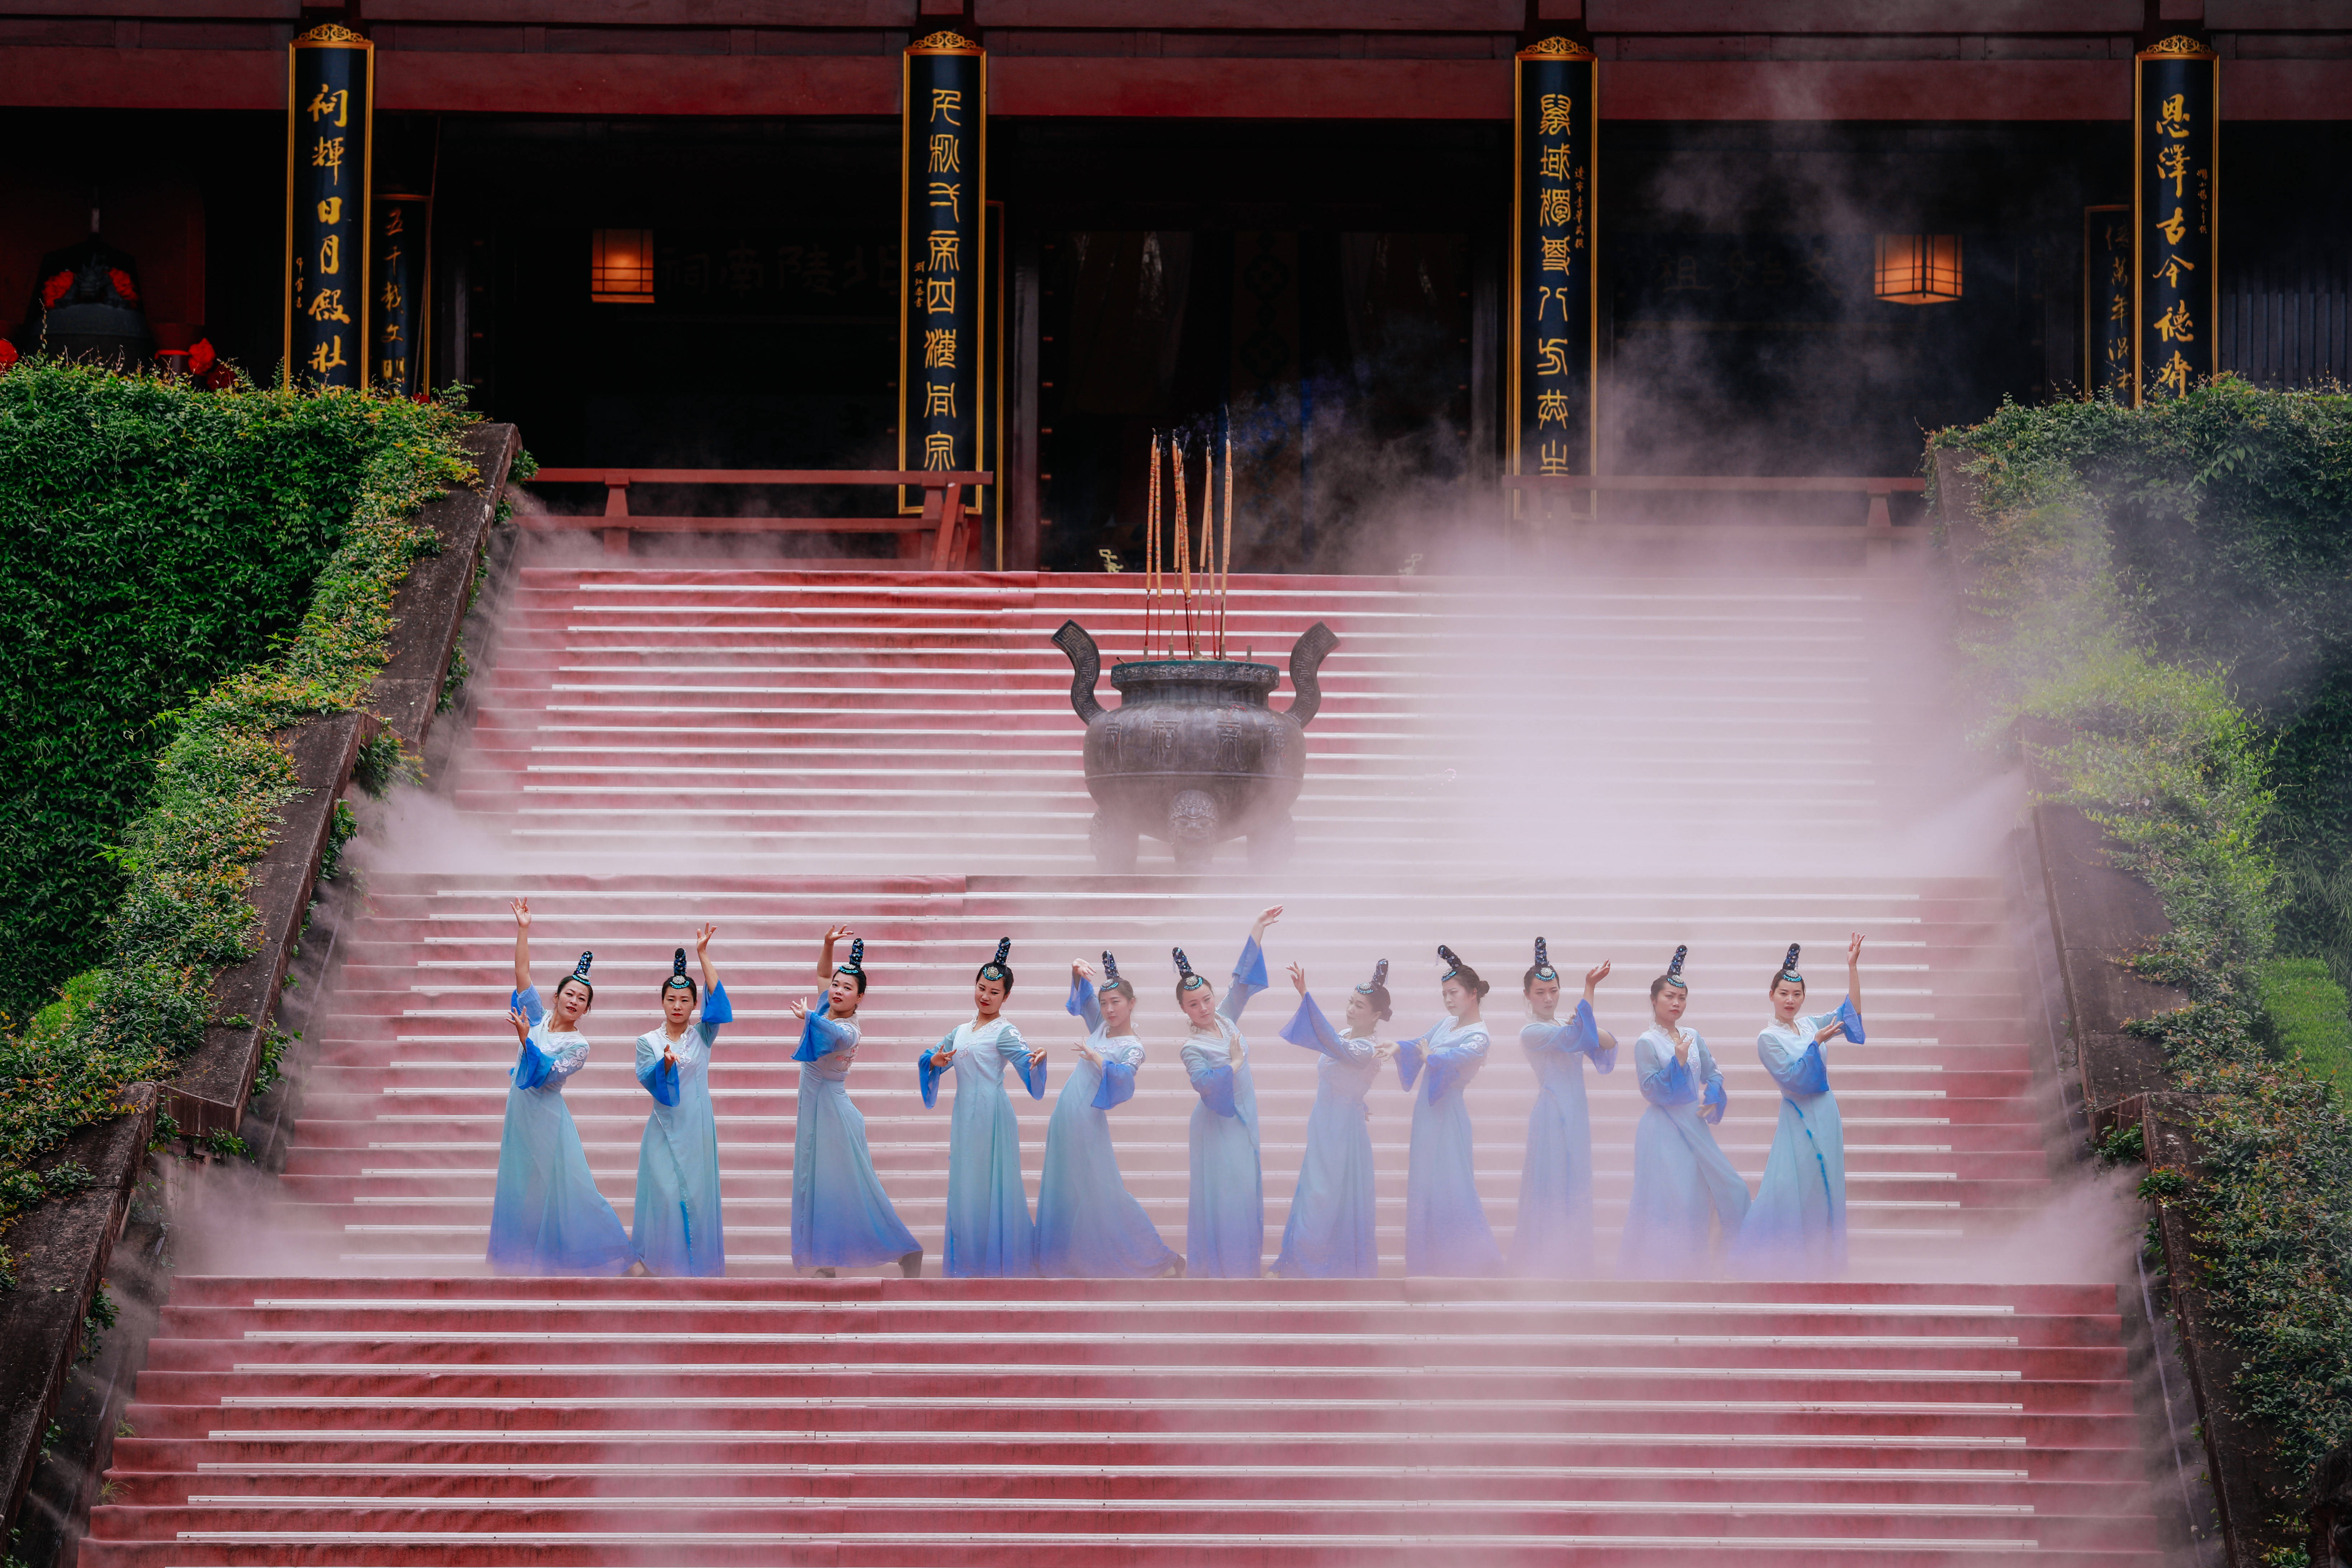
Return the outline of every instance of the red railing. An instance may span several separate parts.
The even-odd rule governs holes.
[[[890,532],[898,535],[899,559],[920,560],[927,555],[934,571],[961,564],[965,542],[965,489],[992,484],[993,474],[983,471],[784,470],[664,468],[542,468],[531,482],[603,484],[607,492],[603,514],[536,513],[516,519],[524,526],[541,531],[587,530],[602,531],[607,554],[627,554],[632,532]],[[627,495],[632,485],[862,486],[919,487],[925,494],[921,514],[864,518],[759,516],[649,515],[631,512]]]
[[[1834,524],[1768,524],[1774,538],[1793,536],[1846,541],[1857,539],[1881,545],[1926,537],[1925,529],[1895,526],[1889,500],[1894,494],[1921,494],[1926,487],[1924,478],[1842,477],[1787,478],[1543,475],[1503,477],[1504,489],[1541,494],[1565,492],[1660,492],[1774,494],[1867,494],[1871,500],[1863,527]],[[1574,529],[1650,538],[1697,534],[1713,537],[1749,531],[1747,525],[1614,525],[1573,519]]]

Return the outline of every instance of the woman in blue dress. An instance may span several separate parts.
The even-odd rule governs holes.
[[[1847,1226],[1842,1119],[1828,1080],[1824,1047],[1842,1035],[1849,1043],[1864,1043],[1858,969],[1864,937],[1855,932],[1849,940],[1846,995],[1836,1009],[1800,1016],[1808,990],[1798,967],[1801,949],[1792,942],[1769,989],[1775,1018],[1758,1036],[1759,1058],[1782,1094],[1778,1122],[1762,1179],[1731,1254],[1732,1266],[1743,1274],[1793,1278],[1820,1278],[1842,1273],[1847,1262]]]
[[[1307,1123],[1306,1147],[1276,1263],[1270,1272],[1280,1279],[1372,1278],[1378,1274],[1375,1176],[1366,1094],[1398,1047],[1374,1037],[1379,1025],[1392,1016],[1392,1002],[1385,984],[1389,965],[1383,958],[1368,982],[1352,988],[1345,1008],[1346,1029],[1335,1032],[1307,988],[1304,966],[1292,964],[1288,972],[1300,996],[1299,1007],[1280,1033],[1283,1039],[1318,1052],[1317,1092]]]
[[[635,1076],[655,1101],[642,1139],[631,1237],[640,1261],[656,1276],[720,1277],[726,1274],[718,1153],[709,1077],[711,1057],[721,1026],[731,1019],[731,1008],[707,950],[717,928],[707,924],[696,932],[696,950],[708,995],[698,1024],[692,1021],[698,993],[682,948],[674,954],[674,969],[659,991],[665,1023],[639,1037],[635,1044]]]
[[[1022,1175],[1019,1124],[1003,1082],[1005,1068],[1014,1065],[1033,1099],[1043,1099],[1046,1079],[1046,1052],[1030,1046],[1001,1011],[1013,985],[1007,937],[974,976],[973,1019],[954,1028],[918,1061],[923,1104],[935,1107],[940,1079],[952,1069],[958,1083],[950,1122],[944,1273],[960,1278],[1029,1278],[1037,1272],[1037,1238]]]
[[[490,1267],[499,1274],[561,1275],[618,1275],[637,1268],[634,1250],[612,1205],[598,1193],[562,1087],[586,1063],[591,1045],[576,1026],[593,1005],[589,952],[555,987],[552,1011],[546,1008],[530,977],[528,942],[531,918],[526,899],[511,902],[517,927],[514,986],[509,1016],[520,1046],[506,1105],[487,1255]]]
[[[1634,1043],[1634,1069],[1647,1107],[1636,1124],[1632,1200],[1620,1249],[1620,1274],[1635,1278],[1686,1278],[1712,1273],[1715,1252],[1737,1237],[1751,1201],[1746,1184],[1720,1150],[1710,1130],[1728,1110],[1722,1075],[1701,1036],[1678,1025],[1689,997],[1681,972],[1688,949],[1678,946],[1667,970],[1649,987],[1654,1023]]]
[[[1136,994],[1131,983],[1119,974],[1112,953],[1104,952],[1101,986],[1086,961],[1074,961],[1066,1010],[1089,1030],[1049,1119],[1036,1213],[1040,1272],[1053,1278],[1142,1279],[1182,1276],[1185,1260],[1165,1244],[1140,1204],[1124,1188],[1107,1112],[1130,1099],[1146,1048],[1130,1026]]]
[[[1520,1042],[1539,1083],[1531,1111],[1510,1258],[1515,1273],[1553,1279],[1591,1278],[1601,1272],[1595,1257],[1592,1156],[1584,1072],[1587,1062],[1601,1075],[1614,1070],[1618,1042],[1597,1026],[1592,1005],[1598,984],[1612,971],[1606,960],[1585,973],[1583,994],[1568,1021],[1555,1021],[1561,977],[1550,964],[1544,938],[1535,940],[1535,962],[1522,979],[1531,1020],[1521,1028]]]
[[[1255,1279],[1262,1274],[1265,1220],[1258,1116],[1246,1041],[1237,1025],[1249,999],[1268,984],[1261,943],[1264,932],[1283,912],[1277,905],[1260,914],[1236,963],[1229,990],[1221,1002],[1206,978],[1192,972],[1181,947],[1171,954],[1179,975],[1176,998],[1191,1026],[1181,1055],[1198,1099],[1190,1118],[1186,1265],[1190,1277]]]
[[[863,942],[846,927],[835,927],[824,934],[818,972],[827,984],[826,997],[813,1013],[804,998],[793,1001],[790,1009],[803,1027],[793,1059],[800,1067],[793,1142],[791,1252],[795,1268],[831,1278],[841,1268],[870,1267],[896,1261],[906,1278],[920,1277],[923,1252],[883,1191],[870,1158],[862,1114],[845,1093],[845,1080],[861,1038],[862,1026],[856,1016],[868,984],[862,964]],[[836,968],[832,963],[837,942],[845,938],[851,942],[849,961]]]
[[[1479,1008],[1490,987],[1449,948],[1440,945],[1441,998],[1449,1020],[1398,1045],[1399,1077],[1409,1090],[1421,1079],[1412,1121],[1406,1205],[1405,1269],[1408,1276],[1484,1277],[1500,1273],[1503,1261],[1475,1184],[1475,1138],[1463,1091],[1486,1058],[1491,1041]]]

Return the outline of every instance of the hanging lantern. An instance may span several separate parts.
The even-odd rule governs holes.
[[[653,233],[645,229],[600,229],[593,231],[592,242],[591,300],[600,303],[655,303]]]
[[[1884,234],[1876,236],[1874,293],[1881,300],[1908,304],[1938,303],[1960,299],[1962,290],[1961,239],[1956,235]]]

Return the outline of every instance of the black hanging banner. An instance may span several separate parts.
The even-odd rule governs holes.
[[[2195,383],[2214,374],[2220,296],[2217,262],[2218,55],[2191,38],[2175,36],[2136,56],[2134,80],[2134,344],[2133,402],[2184,395]]]
[[[904,52],[902,100],[901,342],[898,426],[901,469],[970,471],[980,468],[989,437],[983,374],[989,363],[983,342],[991,282],[986,254],[986,57],[981,47],[950,31],[922,37]],[[901,512],[920,511],[923,494],[912,487],[901,490]]]
[[[427,353],[429,342],[429,197],[389,191],[377,197],[373,218],[375,247],[372,263],[376,284],[374,298],[373,385],[388,395],[412,396],[429,388]]]
[[[1595,258],[1597,61],[1591,51],[1569,39],[1553,37],[1517,54],[1514,87],[1514,171],[1506,419],[1507,473],[1587,475],[1594,473],[1597,450],[1597,289]]]
[[[331,387],[359,389],[367,381],[372,177],[373,46],[366,38],[341,26],[327,23],[292,39],[289,58],[285,377]]]
[[[2085,401],[2105,397],[2126,405],[2132,400],[2132,209],[2126,205],[2097,205],[2084,208],[2083,354],[2082,394]]]

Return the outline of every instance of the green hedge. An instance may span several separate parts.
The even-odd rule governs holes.
[[[130,822],[153,801],[156,763],[193,698],[227,671],[259,658],[293,628],[362,498],[417,464],[402,450],[446,445],[457,420],[443,407],[249,389],[218,394],[63,364],[24,362],[0,374],[0,640],[12,651],[0,665],[0,777],[10,782],[0,807],[0,1026],[21,1026],[68,975],[92,965],[107,950],[104,915],[124,893],[129,872],[111,854]]]
[[[2247,1413],[2277,1424],[2285,1471],[2299,1479],[2327,1449],[2352,1437],[2352,1122],[2332,1084],[2350,1033],[2340,979],[2352,966],[2340,858],[2352,836],[2352,398],[2260,391],[2225,376],[2183,398],[2133,411],[2107,403],[2005,407],[1979,426],[1939,433],[1931,445],[1975,452],[1984,532],[1970,574],[1984,631],[1971,646],[1998,715],[2048,720],[2067,738],[2048,758],[2068,797],[2107,828],[2118,860],[2157,889],[2175,929],[2135,960],[2140,972],[2185,989],[2189,1006],[2132,1026],[2161,1043],[2179,1087],[2203,1095],[2197,1127],[2209,1163],[2201,1180],[2165,1189],[2189,1214],[2218,1311],[2243,1360],[2230,1396]]]
[[[255,935],[246,886],[296,784],[291,755],[275,733],[309,718],[359,709],[388,655],[394,592],[435,536],[413,517],[420,504],[474,475],[460,441],[470,416],[447,405],[243,387],[220,393],[77,367],[25,362],[0,374],[0,610],[24,655],[10,662],[10,709],[45,717],[1,738],[11,775],[26,786],[5,821],[10,1005],[59,999],[0,1041],[0,1221],[44,1194],[27,1164],[74,1129],[114,1113],[124,1084],[161,1077],[202,1038],[216,971],[250,954]]]

